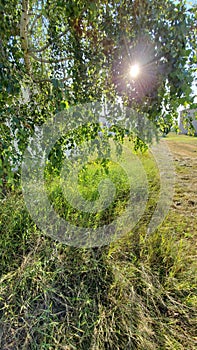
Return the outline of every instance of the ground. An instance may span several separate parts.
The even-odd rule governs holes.
[[[170,134],[161,141],[167,143],[173,155],[176,172],[175,193],[167,216],[161,226],[150,236],[146,236],[146,224],[154,211],[159,190],[157,172],[153,161],[148,154],[140,156],[147,171],[150,188],[150,196],[145,214],[136,230],[108,246],[97,249],[80,249],[66,246],[43,235],[32,221],[25,207],[21,189],[9,193],[1,202],[0,211],[1,217],[0,224],[1,228],[0,245],[1,256],[0,261],[0,349],[5,350],[152,350],[196,350],[196,321],[197,299],[196,281],[197,205],[197,138],[180,135]],[[121,196],[115,207],[119,214],[125,198]],[[116,180],[116,169],[112,169],[112,174]],[[57,199],[62,199],[57,190]],[[101,220],[106,220],[105,215]]]
[[[187,223],[186,230],[190,231],[190,233],[196,237],[197,231],[197,137],[193,137],[182,135],[178,135],[170,134],[166,140],[168,145],[170,149],[173,154],[176,166],[176,177],[175,194],[172,208],[172,212],[178,215],[182,218],[183,222]],[[194,241],[195,245],[197,242]]]

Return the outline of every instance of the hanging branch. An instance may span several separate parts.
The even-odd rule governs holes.
[[[52,82],[56,79],[52,78],[51,79],[49,78],[44,78],[38,79],[34,77],[33,80],[33,82],[38,83],[45,82],[54,83]],[[57,80],[62,83],[63,83],[70,79],[72,79],[72,76],[67,76],[67,77],[60,79]],[[72,88],[67,86],[67,88],[66,86],[67,90],[72,90]]]
[[[40,14],[36,15],[35,16],[35,17],[31,25],[30,30],[31,35],[33,31],[33,29],[38,19],[40,19],[42,16],[41,12]]]
[[[51,42],[49,42],[39,49],[37,49],[31,48],[30,51],[32,53],[40,53],[44,51],[49,47],[55,43],[53,42],[49,41]],[[57,40],[61,38],[61,37],[67,33],[67,30],[65,30],[65,31],[58,35],[56,39]]]
[[[45,59],[41,57],[38,57],[31,52],[33,51],[28,51],[29,57],[30,55],[33,59],[42,63],[58,63],[63,62],[69,60],[74,58],[72,57],[66,57],[58,59]]]
[[[28,34],[29,12],[29,0],[22,0],[22,13],[20,23],[20,29],[21,47],[24,53],[24,60],[26,68],[28,75],[32,78],[33,82],[37,83],[44,82],[48,82],[52,83],[54,79],[44,78],[38,79],[33,75],[32,70],[31,62],[30,58],[32,58],[37,61],[43,63],[57,63],[66,61],[70,59],[72,59],[72,57],[67,57],[56,59],[47,59],[40,57],[37,56],[33,53],[40,53],[46,50],[52,44],[51,42],[45,45],[41,48],[36,50],[37,49],[29,49]],[[31,31],[36,22],[41,16],[42,15],[37,15],[34,20],[30,30]],[[68,80],[72,77],[69,76],[59,81],[63,82]],[[65,30],[64,32],[60,34],[57,38],[58,39],[62,37],[66,32]]]

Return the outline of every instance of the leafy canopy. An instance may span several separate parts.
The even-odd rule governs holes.
[[[10,166],[20,159],[25,148],[29,137],[35,131],[35,126],[40,125],[48,118],[56,113],[73,105],[94,101],[116,101],[121,99],[124,104],[141,113],[146,113],[149,119],[162,128],[172,124],[173,117],[177,114],[177,107],[181,104],[188,103],[192,106],[191,86],[194,75],[194,68],[197,61],[196,52],[196,6],[188,10],[183,0],[176,2],[169,0],[132,0],[91,0],[87,1],[77,0],[66,1],[62,0],[2,0],[0,5],[1,63],[0,103],[1,107],[1,159],[2,165],[7,173]],[[141,72],[135,80],[129,73],[131,65],[138,63]]]

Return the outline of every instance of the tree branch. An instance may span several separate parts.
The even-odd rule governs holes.
[[[29,52],[34,53],[40,53],[44,51],[50,46],[54,43],[52,42],[48,42],[48,43],[39,49],[35,49],[31,48]],[[62,36],[66,34],[67,30],[66,30],[60,34],[58,35],[60,36],[57,36],[56,40],[60,39]]]
[[[43,59],[38,57],[33,53],[39,53],[47,49],[52,43],[49,43],[45,45],[40,49],[36,50],[33,49],[29,50],[28,35],[29,11],[29,0],[22,0],[22,11],[20,23],[20,31],[21,47],[24,53],[24,58],[26,69],[33,82],[38,83],[44,82],[48,82],[53,83],[53,79],[45,78],[38,79],[33,76],[30,58],[31,57],[36,60],[45,63],[55,63],[62,62],[69,59],[73,59],[69,57],[54,60]],[[67,81],[73,77],[69,76],[62,79],[57,79],[61,82]],[[66,32],[66,31],[58,35],[57,39],[62,37]],[[39,17],[37,15],[33,22],[35,26],[36,21]],[[43,15],[39,15],[40,18]],[[66,88],[69,89],[69,87]]]
[[[32,51],[28,51],[29,57],[30,55],[33,59],[42,63],[56,63],[63,62],[69,60],[74,58],[72,57],[66,57],[58,59],[46,59],[41,57],[37,57]]]
[[[33,30],[33,29],[38,19],[42,17],[42,14],[38,14],[40,15],[35,15],[35,17],[31,25],[30,30],[31,35]]]
[[[48,78],[44,78],[38,79],[34,77],[32,78],[33,82],[37,83],[46,82],[53,83],[53,81],[56,78],[50,78],[52,79]],[[69,76],[61,79],[57,79],[56,80],[60,81],[61,82],[65,82],[73,77]],[[73,89],[67,86],[66,88],[69,90],[71,90]]]

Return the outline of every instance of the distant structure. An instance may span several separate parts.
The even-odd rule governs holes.
[[[185,109],[181,111],[180,111],[178,123],[179,128],[180,132],[178,133],[187,135],[191,129],[191,123],[193,127],[195,135],[197,135],[197,109]]]

